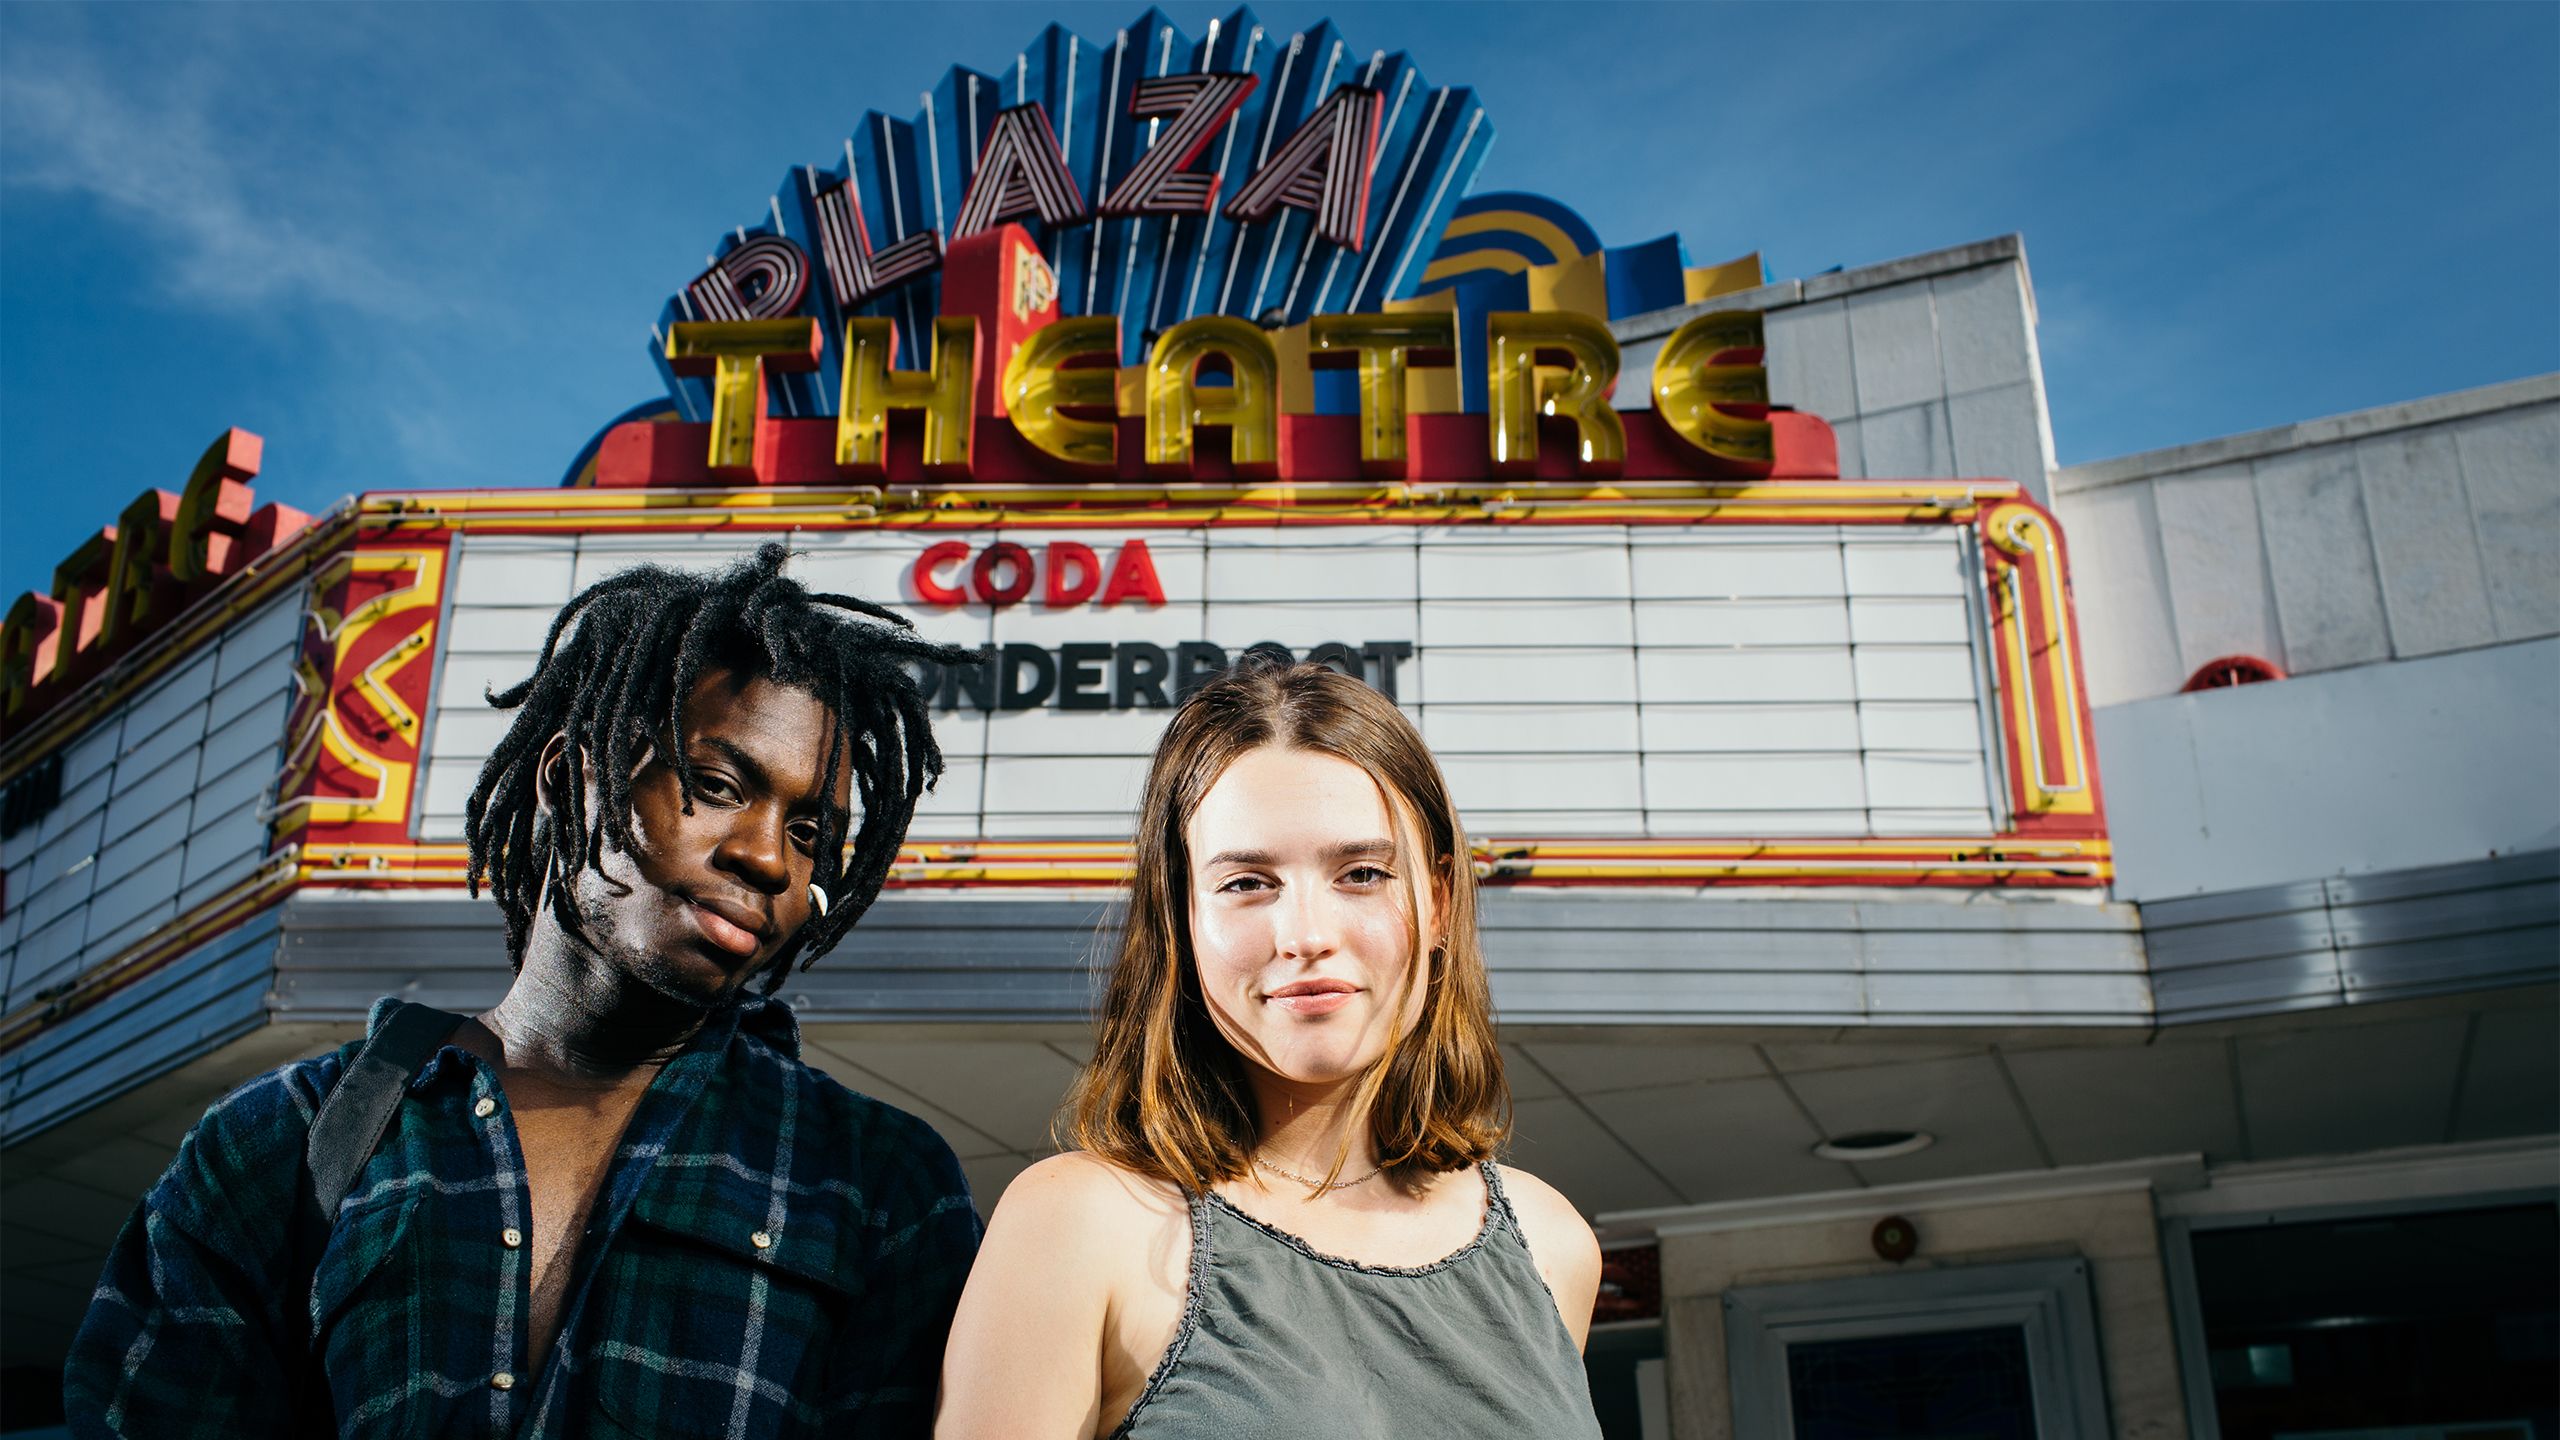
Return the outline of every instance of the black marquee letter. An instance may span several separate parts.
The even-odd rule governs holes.
[[[1325,665],[1352,679],[1364,679],[1361,654],[1351,646],[1338,642],[1325,642],[1311,648],[1306,657],[1307,662]]]
[[[1171,706],[1163,684],[1169,669],[1168,656],[1162,647],[1146,642],[1122,642],[1114,647],[1115,679],[1113,706],[1117,709],[1143,708],[1162,709]]]
[[[977,649],[975,660],[943,668],[937,695],[937,708],[946,712],[960,709],[964,702],[983,713],[995,710],[995,654],[992,647],[982,646]]]
[[[1223,647],[1204,642],[1183,642],[1176,646],[1174,664],[1175,688],[1175,704],[1179,704],[1228,667],[1228,659]]]
[[[1022,710],[1039,707],[1052,693],[1057,677],[1055,660],[1047,649],[1027,644],[1005,644],[997,665],[997,708],[1004,710]],[[1027,665],[1032,669],[1034,678],[1028,686],[1020,684],[1022,668]]]
[[[1365,659],[1376,663],[1379,677],[1372,683],[1390,701],[1397,700],[1398,665],[1403,661],[1412,657],[1414,648],[1411,642],[1399,641],[1374,641],[1364,643],[1360,652]]]
[[[1104,667],[1112,658],[1113,646],[1107,643],[1087,642],[1070,642],[1059,647],[1057,698],[1060,710],[1097,711],[1111,709],[1111,697],[1106,688]]]

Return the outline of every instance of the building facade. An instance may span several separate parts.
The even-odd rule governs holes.
[[[659,317],[669,391],[602,432],[558,489],[365,496],[315,521],[254,508],[255,438],[222,436],[178,495],[145,496],[11,616],[0,927],[0,1301],[15,1395],[57,1367],[108,1241],[206,1103],[261,1069],[344,1042],[383,993],[476,1010],[509,978],[495,909],[464,896],[463,802],[504,720],[482,697],[526,673],[551,615],[577,588],[632,563],[718,564],[781,537],[812,584],[889,600],[982,661],[927,676],[949,765],[882,900],[833,958],[787,985],[816,1064],[940,1128],[986,1204],[1051,1145],[1049,1118],[1080,1060],[1143,757],[1184,687],[1258,645],[1348,669],[1405,705],[1444,761],[1473,839],[1523,1164],[1594,1217],[1610,1259],[1590,1368],[1612,1436],[2545,1436],[2559,1429],[2560,875],[2560,376],[2067,469],[2054,464],[2027,256],[2015,236],[1801,281],[1683,263],[1675,242],[1609,248],[1554,201],[1467,191],[1491,126],[1471,94],[1322,34],[1267,36],[1244,11],[1200,38],[1150,19],[1100,44],[1053,29],[1004,73],[951,72],[917,119],[867,116],[838,171],[805,165]],[[1177,192],[1131,115],[1230,151],[1213,210]]]

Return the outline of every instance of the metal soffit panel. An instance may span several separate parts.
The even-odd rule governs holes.
[[[2545,851],[2437,867],[2333,878],[2145,904],[2140,911],[2153,989],[2163,1024],[2543,982],[2560,977],[2560,851]]]
[[[1485,944],[1502,1018],[1515,1024],[1756,1023],[1795,1025],[1934,1024],[2147,1024],[2150,1010],[2140,945],[2130,908],[2044,901],[1948,903],[1737,900],[1638,893],[1619,897],[1491,896],[1484,906]],[[891,895],[879,902],[842,947],[782,990],[808,1021],[1061,1022],[1080,1025],[1089,1017],[1098,965],[1111,954],[1113,905],[1107,898],[969,899]],[[508,977],[496,910],[484,901],[304,895],[286,904],[274,1002],[278,1014],[297,1019],[356,1019],[384,992],[451,1006],[491,1003]]]
[[[2136,931],[2130,907],[2047,902],[1728,899],[1678,895],[1488,895],[1484,905],[1485,942],[1503,1018],[1517,1024],[2031,1025],[2152,1023],[2174,1024],[2560,979],[2560,851],[2375,876],[2347,877],[2145,906]],[[894,896],[882,900],[841,950],[784,989],[812,1021],[1083,1022],[1097,969],[1111,949],[1109,898],[972,899]],[[495,999],[507,977],[495,910],[483,901],[300,896],[286,906],[274,1004],[293,1017],[356,1018],[386,990],[465,1003]]]

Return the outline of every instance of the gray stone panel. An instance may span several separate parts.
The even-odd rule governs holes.
[[[1880,290],[1907,282],[2002,263],[2016,264],[2023,272],[2026,264],[2021,236],[2012,234],[1874,265],[1816,275],[1802,282],[1802,298],[1808,302],[1849,294]]]
[[[1621,343],[1618,377],[1611,401],[1613,407],[1623,410],[1653,408],[1653,373],[1663,342],[1661,338]]]
[[[2499,639],[2522,639],[2560,633],[2560,534],[2560,406],[2545,406],[2522,412],[2488,416],[2457,425],[2455,434]]]
[[[1947,403],[1955,472],[1962,477],[2008,479],[2027,485],[2034,494],[2043,494],[2044,448],[2039,423],[2039,401],[2033,386],[2023,381],[2006,386],[1952,395]]]
[[[1859,413],[1868,414],[1941,398],[1944,392],[1930,292],[1926,281],[1850,296],[1846,301]]]
[[[1867,475],[1864,459],[1862,423],[1856,420],[1833,421],[1836,439],[1840,476],[1844,479],[1864,479]]]
[[[1771,400],[1838,423],[1856,415],[1859,409],[1852,374],[1849,326],[1845,301],[1836,300],[1768,312],[1764,321]]]
[[[2150,485],[2121,485],[2056,499],[2068,545],[2074,593],[2083,643],[2081,650],[2090,704],[2101,707],[2174,692],[2185,678],[2172,625],[2167,574],[2163,567]]]
[[[2364,439],[2355,445],[2395,655],[2410,657],[2493,642],[2496,638],[2454,437],[2443,428],[2429,428]]]
[[[1863,416],[1860,422],[1864,466],[1870,479],[1952,478],[1957,472],[1944,401],[1933,400],[1927,403]]]
[[[2159,480],[2152,487],[2182,668],[2188,674],[2215,658],[2235,654],[2255,655],[2281,665],[2287,664],[2263,547],[2254,483],[2245,465],[2191,472]]]
[[[2439,865],[2560,847],[2560,749],[2551,743],[2551,715],[2560,712],[2560,637],[2101,708],[2094,715],[2117,867],[2116,896],[2141,902],[2335,876]]]
[[[2438,396],[2074,466],[2057,479],[2064,491],[2084,490],[2212,466],[2230,464],[2424,426],[2455,423],[2475,417],[2547,412],[2560,400],[2560,371]]]
[[[1934,277],[1931,281],[1945,390],[1950,396],[2029,382],[2036,371],[2028,338],[2032,323],[2028,313],[2022,269],[2014,265],[1999,265]]]
[[[2293,671],[2313,672],[2389,658],[2392,649],[2353,450],[2338,446],[2268,458],[2255,466],[2262,525],[2286,649]]]

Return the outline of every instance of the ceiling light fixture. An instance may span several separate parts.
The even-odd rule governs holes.
[[[1915,1153],[1932,1145],[1937,1137],[1927,1132],[1900,1130],[1885,1130],[1856,1133],[1827,1139],[1813,1148],[1813,1153],[1822,1158],[1847,1162],[1863,1162],[1894,1158]]]

